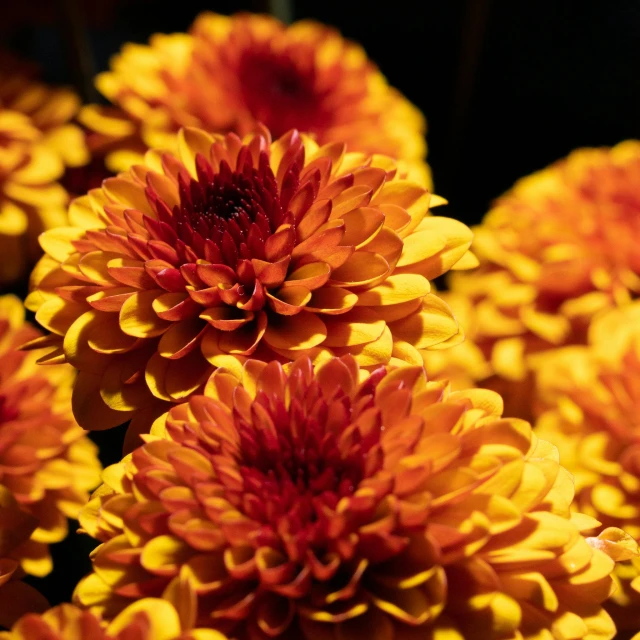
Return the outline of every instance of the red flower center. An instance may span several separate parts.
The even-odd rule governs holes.
[[[264,259],[264,244],[283,221],[291,194],[298,187],[300,168],[295,162],[281,193],[269,164],[267,155],[263,153],[256,169],[248,151],[243,147],[244,155],[238,159],[236,171],[232,171],[228,163],[222,160],[218,173],[214,171],[210,163],[201,156],[197,157],[196,167],[197,179],[187,178],[181,173],[179,179],[180,204],[174,207],[170,222],[178,237],[198,255],[215,264],[225,264],[235,270],[240,260]]]
[[[273,544],[278,536],[296,535],[295,545],[301,550],[309,545],[316,549],[327,542],[328,513],[334,512],[341,498],[352,496],[363,480],[377,471],[382,463],[380,414],[373,406],[372,395],[353,399],[340,390],[331,398],[325,398],[318,383],[314,381],[307,387],[301,386],[287,408],[280,395],[267,396],[263,391],[255,398],[249,422],[236,413],[236,425],[240,437],[237,467],[243,479],[243,489],[236,494],[236,505],[250,518],[265,525],[260,533],[264,541]]]
[[[7,397],[4,395],[0,395],[0,425],[14,420],[19,416],[19,411],[15,407],[8,404]]]
[[[297,49],[293,51],[276,52],[269,50],[248,50],[241,59],[238,71],[239,80],[244,102],[254,118],[267,126],[276,139],[291,129],[312,132],[325,130],[330,125],[330,116],[322,106],[323,95],[317,90],[316,68],[313,60]]]

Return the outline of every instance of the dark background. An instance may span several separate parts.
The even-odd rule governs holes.
[[[640,137],[640,0],[396,0],[385,2],[345,0],[248,2],[187,0],[0,0],[0,44],[40,63],[47,81],[74,85],[87,99],[96,100],[90,81],[93,72],[106,69],[109,57],[126,41],[145,42],[153,32],[185,31],[198,12],[206,9],[228,14],[240,10],[274,10],[295,19],[312,18],[338,27],[344,35],[361,43],[391,82],[421,108],[428,118],[429,161],[433,168],[436,191],[450,200],[447,214],[472,224],[479,221],[493,198],[508,188],[516,179],[538,169],[581,146],[612,145],[626,138]],[[93,543],[89,538],[73,535],[54,549],[55,577],[32,581],[55,603],[68,600],[78,578],[89,570],[88,552]],[[115,462],[118,448],[103,446],[103,463]],[[96,436],[99,443],[116,441],[115,432]]]

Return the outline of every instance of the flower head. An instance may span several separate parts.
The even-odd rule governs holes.
[[[558,446],[563,462],[575,477],[577,508],[610,526],[620,527],[640,541],[640,361],[640,303],[636,302],[597,317],[590,329],[588,346],[567,347],[548,354],[538,365],[539,408],[538,433]],[[613,599],[616,620],[620,626],[638,628],[640,616],[635,612],[640,604],[640,562],[635,559],[617,567],[616,579],[620,586]]]
[[[41,614],[28,614],[17,621],[10,631],[0,632],[0,640],[82,640],[228,640],[222,634],[208,629],[185,629],[179,613],[169,602],[153,598],[144,598],[132,604],[123,611],[108,625],[93,614],[70,604],[59,605]]]
[[[76,166],[87,161],[87,153],[82,132],[69,122],[79,107],[79,100],[72,92],[62,89],[52,89],[34,81],[29,68],[4,54],[0,54],[0,248],[3,258],[0,264],[0,284],[7,284],[20,278],[41,253],[37,243],[37,236],[42,230],[66,224],[67,193],[60,183],[66,166]]]
[[[371,633],[383,638],[436,637],[447,632],[456,638],[613,637],[614,627],[600,604],[610,593],[613,561],[607,554],[631,557],[636,546],[619,531],[588,541],[581,533],[599,524],[591,518],[568,513],[574,489],[569,474],[558,464],[556,449],[535,437],[527,423],[500,417],[501,398],[487,390],[450,392],[444,383],[427,383],[422,367],[378,368],[369,374],[350,355],[313,367],[308,357],[297,360],[285,371],[278,362],[247,361],[239,377],[220,369],[212,376],[204,396],[196,396],[158,420],[143,446],[105,472],[103,485],[82,513],[81,526],[104,543],[93,554],[94,571],[78,585],[75,599],[110,618],[138,596],[160,596],[173,602],[197,600],[196,624],[218,628],[237,638],[356,638]]]
[[[77,516],[89,493],[99,482],[100,467],[95,447],[72,418],[70,401],[73,370],[67,366],[46,369],[37,365],[38,354],[18,350],[26,341],[39,338],[41,332],[24,322],[24,310],[20,301],[11,295],[0,298],[0,485],[11,492],[21,509],[36,518],[38,525],[28,540],[12,551],[12,555],[27,573],[42,576],[50,572],[52,567],[48,544],[61,541],[67,534],[67,518]]]
[[[19,563],[14,556],[17,549],[28,541],[38,523],[37,519],[19,508],[18,504],[9,490],[0,485],[0,628],[9,627],[23,613],[42,610],[48,606],[46,600],[31,587],[18,580],[22,573]]]
[[[313,136],[319,144],[346,142],[351,150],[372,154],[380,153],[404,160],[429,184],[429,169],[423,161],[426,150],[424,139],[425,123],[422,114],[398,92],[394,90],[357,44],[343,39],[336,30],[306,20],[287,26],[268,16],[244,14],[229,17],[206,12],[198,17],[188,34],[154,35],[147,46],[128,44],[112,61],[111,70],[98,76],[96,86],[117,108],[87,107],[81,118],[94,133],[92,143],[94,147],[107,153],[107,164],[115,171],[124,170],[145,148],[172,145],[175,131],[184,126],[196,126],[215,133],[235,132],[242,136],[253,131],[258,121],[267,126],[276,138],[293,128]]]
[[[476,272],[451,279],[452,291],[469,298],[475,309],[475,341],[488,356],[496,375],[506,380],[525,380],[531,369],[531,354],[566,344],[584,343],[589,321],[597,311],[628,302],[640,292],[640,260],[637,249],[640,233],[640,142],[626,141],[610,149],[581,149],[549,167],[518,182],[513,189],[500,198],[475,232],[474,247],[482,265]]]
[[[74,391],[74,412],[81,425],[94,430],[119,424],[156,402],[180,402],[201,388],[215,366],[239,367],[246,358],[287,361],[308,353],[316,360],[350,352],[365,367],[391,363],[422,363],[420,351],[445,342],[457,333],[458,326],[446,304],[430,292],[430,279],[465,261],[472,233],[456,220],[428,216],[429,203],[439,201],[418,185],[397,176],[395,164],[388,158],[346,152],[340,143],[321,147],[293,130],[272,144],[266,132],[240,140],[236,135],[211,136],[198,129],[184,129],[179,136],[180,157],[151,151],[145,161],[74,202],[69,211],[71,226],[46,232],[40,239],[46,254],[32,276],[33,290],[26,303],[52,335],[43,340],[55,348],[48,360],[71,362],[80,372]]]

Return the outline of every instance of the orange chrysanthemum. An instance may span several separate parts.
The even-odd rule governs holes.
[[[63,604],[53,608],[40,615],[30,614],[21,618],[10,631],[0,632],[0,640],[198,640],[227,640],[221,633],[207,629],[185,629],[181,618],[188,603],[179,611],[166,601],[146,597],[132,604],[108,625],[91,613],[69,604]]]
[[[452,268],[466,268],[471,237],[468,227],[451,219],[428,216],[428,207],[439,201],[420,186],[399,177],[391,159],[344,152],[344,144],[321,146],[294,131],[271,144],[266,132],[241,140],[233,134],[213,137],[197,129],[185,129],[179,135],[180,157],[151,150],[144,165],[138,165],[71,204],[70,226],[50,231],[40,237],[46,255],[33,273],[33,287],[26,304],[51,334],[43,342],[55,346],[47,361],[72,363],[80,372],[74,391],[74,412],[81,425],[90,429],[108,428],[152,406],[154,401],[181,402],[200,388],[216,366],[239,367],[245,358],[290,360],[308,352],[316,359],[352,352],[361,366],[422,362],[420,351],[454,338],[459,328],[447,305],[430,292],[429,280]]]
[[[265,124],[276,138],[293,128],[311,134],[319,144],[346,142],[352,150],[369,154],[382,153],[405,161],[428,186],[430,179],[428,167],[423,161],[426,151],[424,139],[425,122],[421,113],[398,92],[394,90],[357,44],[344,40],[337,31],[313,22],[303,21],[287,26],[268,16],[243,14],[232,17],[206,13],[199,16],[188,34],[154,35],[148,46],[128,44],[113,60],[111,71],[99,75],[96,82],[98,90],[118,108],[86,107],[81,116],[84,123],[95,132],[91,141],[95,151],[107,153],[107,164],[114,171],[126,170],[149,147],[173,148],[174,134],[182,126],[196,126],[215,133],[234,132],[242,136],[254,130],[257,122]]]
[[[70,401],[73,372],[69,366],[45,369],[37,365],[37,353],[26,353],[19,350],[21,345],[42,335],[38,330],[24,322],[24,310],[20,301],[11,295],[0,298],[0,484],[10,491],[23,510],[36,517],[38,524],[30,539],[12,553],[27,573],[40,576],[48,574],[52,568],[48,545],[63,539],[67,533],[67,517],[77,517],[80,508],[89,497],[89,491],[99,483],[100,468],[95,447],[72,418]]]
[[[565,159],[518,182],[512,190],[498,200],[481,225],[475,229],[474,249],[482,264],[478,271],[451,279],[452,291],[468,298],[475,308],[475,342],[487,355],[497,376],[507,381],[525,381],[530,374],[532,354],[566,344],[584,343],[589,320],[597,311],[628,302],[640,292],[640,255],[637,250],[640,237],[640,142],[628,141],[609,149],[583,149],[574,152]]]
[[[597,318],[591,326],[589,346],[568,347],[551,353],[543,360],[538,373],[541,414],[537,427],[539,434],[557,444],[564,462],[575,477],[577,508],[611,526],[619,526],[640,541],[640,303],[634,303]],[[635,559],[617,567],[616,578],[621,588],[614,594],[612,609],[619,627],[640,628],[640,562]]]
[[[34,81],[29,67],[4,54],[0,54],[0,248],[3,258],[0,264],[0,284],[6,284],[19,279],[41,254],[37,241],[38,234],[43,230],[66,224],[67,193],[58,181],[62,178],[66,166],[76,166],[86,163],[88,156],[81,129],[69,122],[79,108],[79,100],[72,92],[62,89],[52,89]]]
[[[449,392],[445,383],[427,383],[422,367],[378,368],[368,375],[350,355],[313,367],[309,358],[298,359],[285,372],[279,363],[246,362],[240,378],[220,369],[212,376],[205,396],[195,397],[157,421],[143,446],[104,473],[105,483],[80,516],[84,530],[105,542],[92,553],[94,572],[78,584],[75,599],[110,618],[134,599],[151,594],[176,602],[197,599],[197,625],[217,627],[237,639],[282,638],[469,638],[488,640],[501,638],[612,638],[616,629],[599,604],[610,594],[614,561],[596,546],[617,557],[631,557],[637,546],[620,531],[611,529],[589,541],[581,533],[599,524],[592,517],[568,513],[574,490],[570,475],[557,463],[557,450],[534,435],[526,422],[501,418],[501,398],[487,390]]]
[[[0,485],[0,628],[10,627],[16,619],[27,612],[44,610],[48,605],[45,599],[33,588],[18,580],[22,572],[14,555],[17,549],[29,540],[38,523],[37,519],[20,509],[15,499],[9,490]]]

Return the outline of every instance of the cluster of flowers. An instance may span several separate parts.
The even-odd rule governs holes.
[[[186,34],[155,35],[147,46],[127,45],[95,83],[112,106],[81,106],[72,93],[39,85],[30,69],[7,58],[0,75],[0,281],[11,288],[33,267],[25,304],[11,294],[0,298],[0,623],[2,640],[100,639],[111,640],[357,640],[609,640],[621,629],[640,630],[640,418],[640,262],[640,143],[625,142],[612,149],[583,150],[516,185],[474,230],[430,210],[446,201],[432,194],[421,113],[388,84],[360,47],[321,25],[305,21],[287,27],[266,16],[203,14]],[[76,587],[72,603],[51,607],[25,579],[53,571],[49,545],[67,536],[67,518],[79,518],[81,532],[101,542],[91,555],[93,570]],[[87,432],[128,424],[122,461],[103,470]],[[431,281],[451,271],[448,292],[436,293]],[[25,306],[46,332],[25,323]]]

